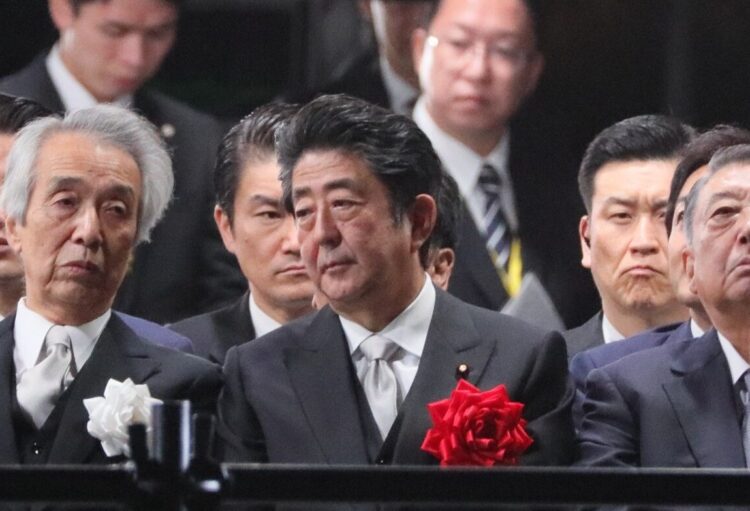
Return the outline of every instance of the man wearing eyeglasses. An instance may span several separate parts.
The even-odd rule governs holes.
[[[510,297],[522,294],[532,280],[537,288],[536,299],[545,305],[544,314],[521,310],[518,315],[552,327],[582,322],[592,309],[596,296],[589,277],[580,270],[576,255],[576,214],[581,206],[575,194],[574,159],[560,141],[560,130],[546,127],[537,118],[531,123],[517,115],[521,107],[534,91],[544,68],[544,58],[538,48],[535,28],[538,13],[529,0],[442,0],[436,4],[423,28],[413,34],[413,49],[422,91],[414,111],[414,119],[431,140],[446,169],[457,181],[468,210],[458,245],[456,266],[449,290],[466,301],[492,309],[502,308]],[[546,121],[550,112],[542,112]]]

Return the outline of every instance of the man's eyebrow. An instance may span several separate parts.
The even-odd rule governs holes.
[[[356,192],[361,191],[362,187],[361,183],[351,178],[342,178],[326,182],[323,186],[323,191],[328,192],[339,189],[344,189]],[[301,186],[293,189],[292,196],[294,200],[311,194],[311,187],[307,186]]]
[[[606,198],[603,202],[603,206],[619,205],[629,207],[634,207],[637,203],[636,199],[611,196]]]
[[[745,194],[735,190],[726,190],[713,193],[708,199],[706,206],[706,210],[710,207],[715,203],[721,200],[726,199],[741,200]]]
[[[56,176],[51,178],[50,182],[48,183],[47,190],[50,193],[58,191],[58,190],[74,188],[81,185],[84,182],[81,178],[69,176]]]
[[[279,197],[274,197],[267,195],[257,193],[249,196],[249,202],[256,203],[260,205],[266,205],[274,207],[280,207],[281,201]]]

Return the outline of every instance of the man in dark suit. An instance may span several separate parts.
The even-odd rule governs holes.
[[[574,421],[579,425],[586,378],[591,371],[635,352],[674,342],[679,342],[702,336],[711,326],[710,319],[698,297],[690,288],[685,268],[684,252],[686,247],[686,241],[683,223],[686,198],[693,186],[707,171],[707,165],[714,153],[722,148],[742,143],[750,143],[750,132],[740,128],[729,126],[718,126],[697,137],[687,145],[671,182],[665,217],[668,239],[669,278],[678,301],[688,307],[689,321],[661,326],[626,339],[622,342],[603,344],[577,354],[570,361],[570,371],[576,385],[576,400],[574,404]]]
[[[169,155],[155,128],[144,119],[124,109],[111,106],[98,106],[68,114],[64,119],[49,116],[30,123],[17,134],[9,155],[0,204],[5,213],[9,244],[22,259],[27,295],[19,301],[17,311],[0,322],[0,366],[5,375],[0,390],[4,402],[0,416],[0,456],[4,462],[39,463],[87,463],[119,460],[106,455],[98,439],[87,432],[88,415],[82,400],[102,395],[111,378],[146,385],[153,397],[164,399],[190,399],[198,409],[212,410],[222,382],[217,366],[195,357],[145,342],[110,309],[136,243],[146,240],[170,199],[173,180]]]
[[[583,407],[584,417],[579,435],[581,465],[599,466],[747,467],[750,463],[750,443],[743,444],[743,438],[750,438],[750,410],[746,410],[749,374],[747,331],[750,308],[750,279],[746,268],[750,259],[750,144],[723,148],[711,158],[708,174],[694,186],[688,197],[684,217],[688,243],[686,267],[691,289],[696,292],[715,328],[689,342],[673,343],[632,355],[589,373]]]
[[[418,68],[422,92],[414,110],[414,120],[431,140],[446,169],[457,180],[467,211],[459,232],[455,266],[449,291],[463,300],[497,311],[521,291],[524,280],[537,279],[548,307],[549,323],[559,326],[579,324],[595,310],[596,294],[590,280],[577,262],[575,232],[578,201],[572,179],[575,163],[559,126],[549,120],[549,113],[540,116],[526,103],[534,91],[544,66],[544,59],[538,47],[535,30],[536,10],[526,0],[498,1],[441,0],[435,4],[424,27],[415,31],[413,39],[414,60]],[[555,249],[550,249],[550,240],[555,240]]]
[[[47,54],[41,55],[24,68],[0,81],[0,91],[33,99],[53,111],[60,112],[89,107],[101,102],[112,102],[139,111],[159,128],[172,153],[175,178],[174,198],[163,220],[154,231],[152,243],[139,246],[130,269],[114,303],[117,309],[162,323],[177,320],[206,310],[241,294],[244,284],[234,262],[222,247],[211,219],[212,205],[210,171],[222,132],[213,119],[143,85],[157,70],[175,39],[179,0],[48,0],[52,19],[61,34],[59,40]]]
[[[221,449],[226,460],[322,463],[408,463],[427,464],[439,461],[419,449],[430,425],[427,403],[448,397],[461,376],[485,390],[504,383],[511,398],[524,404],[523,414],[534,442],[520,462],[532,464],[558,464],[570,461],[572,429],[569,406],[573,394],[567,378],[564,344],[558,333],[541,331],[519,320],[468,305],[436,288],[425,273],[441,177],[441,165],[428,139],[409,119],[347,96],[323,96],[303,107],[282,130],[277,143],[285,203],[296,219],[302,258],[311,278],[330,304],[317,313],[291,322],[262,338],[229,350],[224,368],[228,385],[219,402]]]
[[[279,170],[274,147],[274,136],[277,130],[297,109],[295,105],[271,104],[257,109],[234,126],[226,135],[219,149],[218,161],[214,174],[214,189],[216,198],[215,219],[227,250],[236,255],[251,290],[234,303],[215,311],[186,319],[169,327],[192,339],[196,354],[223,365],[226,352],[231,347],[251,340],[311,311],[314,288],[301,261],[294,220],[281,203],[281,185],[278,179]]]
[[[602,310],[581,326],[564,332],[569,356],[599,345],[621,340],[646,330],[687,319],[687,310],[678,300],[671,284],[667,252],[667,232],[663,221],[671,181],[683,150],[694,135],[693,129],[668,116],[644,115],[623,120],[603,130],[588,146],[579,169],[578,184],[587,212],[579,221],[579,234],[583,266],[590,269],[601,298]]]

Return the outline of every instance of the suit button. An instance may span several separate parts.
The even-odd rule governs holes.
[[[40,455],[42,449],[41,444],[40,446],[38,442],[33,442],[31,447],[33,455]]]
[[[385,463],[385,459],[381,458],[380,458],[376,460],[376,464],[380,465],[384,465]]]

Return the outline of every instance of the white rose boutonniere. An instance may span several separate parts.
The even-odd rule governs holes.
[[[146,424],[149,437],[152,431],[151,420],[151,405],[155,403],[162,403],[160,399],[152,398],[146,384],[136,385],[129,378],[122,382],[110,379],[106,386],[103,397],[86,398],[83,402],[89,414],[89,419],[86,431],[101,442],[105,454],[110,457],[123,454],[130,457],[128,426],[138,423]]]

